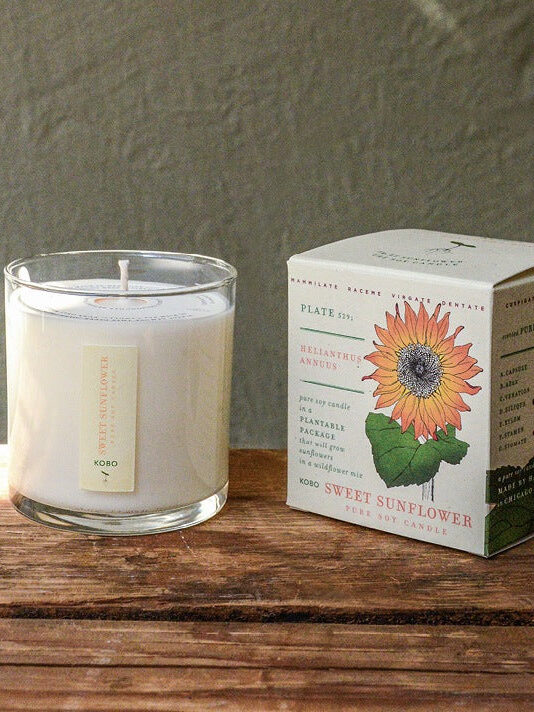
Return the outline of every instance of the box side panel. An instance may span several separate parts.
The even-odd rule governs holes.
[[[517,284],[495,288],[493,303],[492,368],[491,445],[490,467],[487,473],[487,499],[489,512],[486,521],[486,554],[491,555],[534,534],[534,391],[533,387],[534,369],[534,280],[523,280]]]
[[[475,286],[431,283],[406,272],[399,277],[293,261],[289,266],[288,505],[390,532],[484,555],[485,489],[489,457],[491,291]],[[396,393],[395,381],[399,376],[398,360],[403,349],[404,357],[420,356],[426,369],[426,384],[420,385],[422,404],[416,399],[419,424],[427,422],[426,436],[415,437],[414,422],[403,431],[398,403],[407,392],[405,385]],[[445,394],[445,370],[459,389],[463,384],[461,373],[473,363],[465,358],[476,358],[479,366],[469,378],[472,394],[461,394],[470,412],[450,406],[451,393]],[[376,343],[385,343],[390,340],[384,383],[379,381]],[[441,405],[430,398],[436,388],[442,396]],[[472,346],[456,352],[452,349],[472,342]],[[407,334],[406,322],[411,320],[411,337]],[[436,442],[429,435],[429,429],[436,431]],[[431,345],[438,356],[433,362]],[[401,376],[409,384],[409,372]],[[462,326],[461,335],[452,336]],[[439,304],[440,312],[432,318]]]

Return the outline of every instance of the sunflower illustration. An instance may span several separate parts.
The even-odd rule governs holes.
[[[386,312],[387,329],[374,325],[380,342],[373,342],[377,350],[364,357],[378,368],[371,374],[366,376],[362,380],[373,379],[379,383],[373,394],[378,397],[374,410],[393,406],[391,420],[399,421],[402,434],[413,424],[415,438],[438,439],[437,428],[447,434],[447,423],[461,430],[461,412],[471,410],[463,399],[462,394],[475,395],[480,390],[480,386],[473,386],[468,381],[482,371],[475,358],[469,355],[471,343],[457,345],[455,341],[463,326],[458,327],[448,336],[450,312],[439,318],[440,304],[430,316],[421,302],[417,314],[406,301],[403,320],[397,304],[394,316]]]

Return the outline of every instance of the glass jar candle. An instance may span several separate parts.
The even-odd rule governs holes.
[[[12,262],[5,268],[8,399],[8,481],[11,501],[20,512],[33,520],[58,528],[97,534],[133,535],[173,530],[197,524],[216,514],[226,501],[228,481],[228,434],[236,271],[231,265],[214,258],[178,253],[122,251],[90,251],[47,254]]]

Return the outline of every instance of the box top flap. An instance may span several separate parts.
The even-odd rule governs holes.
[[[534,243],[459,235],[419,229],[400,229],[384,231],[346,239],[315,248],[292,257],[290,261],[318,261],[342,265],[361,265],[374,271],[383,269],[436,276],[457,280],[468,281],[491,287],[520,275],[524,277],[527,270],[534,270]]]

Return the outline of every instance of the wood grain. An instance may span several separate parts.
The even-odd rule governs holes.
[[[181,532],[136,538],[99,538],[60,532],[34,524],[16,513],[5,498],[0,502],[0,617],[81,618],[184,620],[392,623],[489,624],[534,624],[534,541],[528,542],[489,560],[290,509],[285,504],[285,453],[274,451],[234,451],[231,458],[230,495],[228,504],[218,516],[204,524]]]
[[[527,687],[533,681],[518,677],[510,682],[487,675],[438,674],[434,673],[421,674],[407,673],[392,675],[379,671],[329,671],[242,669],[235,670],[201,669],[141,668],[116,670],[107,668],[66,668],[2,668],[6,711],[36,709],[40,711],[83,710],[114,712],[160,710],[262,710],[417,710],[421,712],[447,712],[461,709],[470,712],[523,710],[531,712],[534,701]]]
[[[534,709],[534,596],[531,585],[534,569],[534,541],[488,560],[289,509],[285,504],[285,453],[268,451],[234,451],[231,458],[230,500],[222,513],[205,524],[176,533],[136,538],[101,538],[57,532],[21,518],[0,493],[0,710],[136,710],[334,710],[501,711]]]
[[[0,665],[27,665],[52,666],[70,664],[74,666],[187,667],[329,669],[389,670],[431,672],[477,672],[498,675],[526,674],[534,676],[534,628],[525,627],[393,626],[323,624],[279,624],[139,621],[37,620],[0,620]]]
[[[513,627],[479,628],[416,626],[355,626],[324,624],[274,624],[17,620],[0,622],[0,709],[22,709],[35,705],[39,710],[66,709],[117,710],[229,709],[244,710],[280,709],[287,710],[341,709],[486,710],[532,709],[534,705],[534,629]]]

